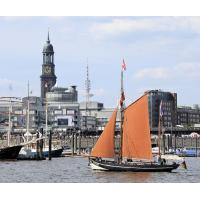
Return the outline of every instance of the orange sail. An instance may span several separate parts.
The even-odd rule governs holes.
[[[149,119],[148,104],[148,99],[147,95],[144,95],[136,101],[126,108],[125,112],[124,113],[123,136],[122,151],[122,157],[125,158],[129,158],[144,159],[151,160],[152,158],[151,140],[150,135]]]
[[[91,153],[91,157],[112,158],[114,158],[115,153],[114,150],[114,142],[115,124],[116,122],[117,108],[113,113],[103,132],[102,133],[97,142],[93,148]]]

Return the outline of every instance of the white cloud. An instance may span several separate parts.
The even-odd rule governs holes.
[[[192,62],[194,63],[182,63],[174,67],[174,72],[175,72],[177,77],[194,78],[200,78],[200,63],[196,63]]]
[[[200,32],[200,17],[152,17],[150,18],[136,18],[132,19],[128,18],[116,18],[109,22],[106,22],[96,23],[91,26],[90,32],[97,38],[103,38],[107,36],[118,35],[129,32],[145,31],[150,32],[165,31],[167,32],[172,31],[176,31],[180,30],[181,31],[185,30],[195,32]]]
[[[150,78],[151,79],[162,79],[187,78],[200,78],[200,63],[197,63],[194,62],[190,63],[181,63],[175,66],[171,67],[158,67],[144,68],[136,72],[136,73],[134,76],[135,78],[140,79]]]
[[[16,84],[16,81],[5,78],[0,78],[0,86],[3,86],[12,84]]]
[[[136,73],[135,77],[140,79],[142,78],[149,77],[147,78],[160,79],[167,78],[169,73],[169,69],[167,68],[161,67],[157,67],[155,68],[145,68],[140,70]]]

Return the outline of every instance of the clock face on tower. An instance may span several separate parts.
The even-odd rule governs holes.
[[[45,66],[44,69],[44,73],[47,74],[51,74],[51,67],[49,66]]]

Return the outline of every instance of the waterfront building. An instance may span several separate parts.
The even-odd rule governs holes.
[[[116,108],[105,108],[100,111],[96,113],[97,127],[98,128],[96,128],[98,132],[99,132],[103,131],[105,126],[109,120],[112,114]],[[116,132],[119,132],[121,127],[120,126],[120,120],[121,120],[120,116],[120,112],[119,109],[117,114],[116,121]]]
[[[9,119],[9,109],[11,112],[11,123],[12,123],[11,127],[12,127],[11,131],[14,131],[14,128],[21,127],[23,127],[23,121],[24,117],[22,111],[22,104],[21,100],[17,101],[10,101],[9,98],[5,98],[5,100],[4,101],[0,101],[0,133],[4,133],[8,131]]]
[[[30,96],[28,97],[24,97],[22,100],[22,105],[21,112],[23,115],[23,121],[22,125],[24,128],[22,129],[26,129],[27,120],[28,110],[28,99],[29,101],[29,124],[30,132],[34,132],[35,130],[39,129],[40,126],[45,123],[45,119],[44,108],[42,104],[42,100],[40,97],[34,96]],[[19,110],[18,112],[20,112]]]
[[[8,102],[10,101],[4,102],[0,102],[0,116],[1,132],[5,132],[8,130],[9,110],[10,106],[11,108],[11,125],[12,129],[11,131],[15,133],[22,133],[26,132],[27,117],[28,111],[28,98],[29,98],[29,131],[31,132],[35,132],[39,127],[39,126],[45,122],[44,115],[44,110],[42,104],[41,98],[39,97],[34,96],[30,96],[28,97],[24,97],[21,101],[16,101]]]
[[[50,91],[52,87],[56,84],[56,80],[57,78],[55,74],[54,54],[54,52],[53,46],[50,42],[49,35],[49,31],[48,34],[47,40],[43,48],[43,58],[42,71],[42,75],[40,76],[41,82],[41,97],[43,101],[46,96],[46,93]]]
[[[97,113],[99,113],[104,107],[103,103],[98,102],[94,101],[83,101],[85,102],[80,102],[80,106],[81,120],[81,128],[83,131],[96,132],[97,130]]]
[[[83,130],[87,130],[90,132],[97,132],[99,133],[103,131],[105,126],[109,120],[114,110],[114,108],[104,108],[104,104],[99,102],[93,101],[89,101],[91,102],[82,102],[80,103],[81,121],[81,129]],[[118,113],[116,121],[116,131],[119,131],[120,129],[120,118],[119,113]]]
[[[85,102],[80,102],[80,111],[82,115],[86,115],[95,116],[96,113],[104,108],[104,104],[96,101],[91,101],[87,102],[83,101]]]
[[[167,92],[160,90],[150,90],[144,93],[148,95],[149,111],[149,115],[150,127],[151,129],[155,129],[158,127],[159,115],[159,111],[160,103],[162,100],[163,118],[163,126],[166,127],[174,127],[177,123],[177,94],[175,93]]]
[[[193,107],[187,106],[179,106],[177,110],[177,117],[178,125],[181,125],[185,127],[200,127],[200,109],[198,105],[194,105]]]
[[[46,93],[46,99],[45,103],[47,103],[48,111],[48,122],[50,126],[51,127],[59,131],[67,131],[75,128],[76,129],[80,129],[80,115],[78,99],[78,93],[76,89],[76,86],[70,86],[69,88],[57,87],[53,87],[50,91]]]
[[[81,115],[81,129],[83,132],[87,132],[94,133],[97,131],[97,121],[96,116],[86,115]]]

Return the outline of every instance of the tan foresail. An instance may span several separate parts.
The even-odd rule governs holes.
[[[89,156],[93,157],[110,158],[114,158],[115,153],[114,150],[114,140],[115,126],[116,122],[117,108],[113,113],[103,132],[102,133],[97,142],[92,150],[91,155]]]
[[[151,160],[152,158],[151,142],[150,133],[149,120],[148,103],[148,99],[147,95],[144,95],[136,101],[126,108],[126,109],[124,113],[123,134],[123,138],[122,155],[123,158],[129,158],[144,159]]]

